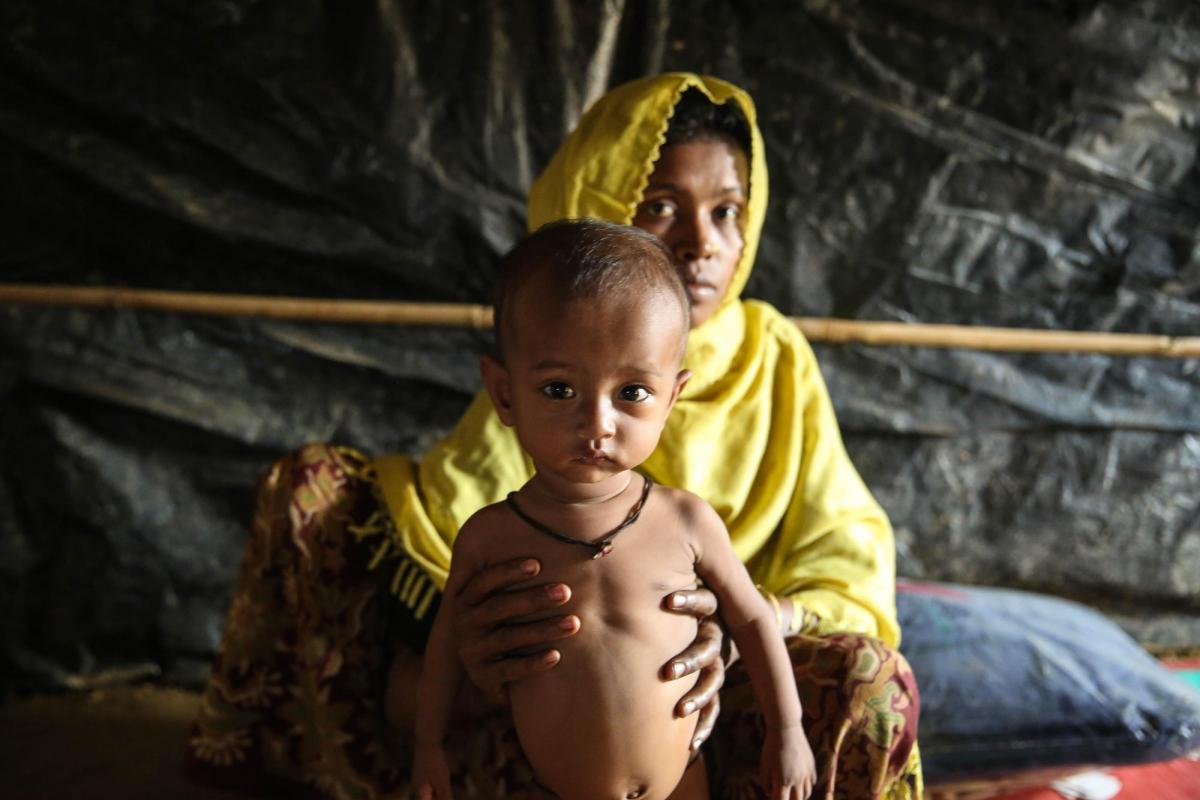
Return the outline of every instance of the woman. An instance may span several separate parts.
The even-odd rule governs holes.
[[[895,650],[899,637],[894,608],[894,546],[890,526],[849,462],[811,349],[796,328],[767,304],[737,299],[752,267],[766,206],[767,182],[762,142],[750,97],[728,83],[687,73],[638,80],[610,91],[589,110],[530,192],[529,228],[563,217],[593,216],[646,228],[667,242],[684,274],[694,307],[685,366],[694,372],[645,471],[660,483],[688,488],[720,511],[740,556],[771,601],[790,647],[820,776],[816,796],[920,798],[920,771],[915,746],[917,694],[910,670]],[[404,726],[386,729],[381,686],[391,643],[397,643],[391,659],[389,704],[395,718],[406,718],[418,650],[447,571],[451,538],[468,515],[525,482],[532,468],[482,393],[453,432],[416,464],[403,456],[371,459],[345,449],[311,446],[278,463],[266,478],[229,620],[190,751],[205,773],[301,780],[331,796],[369,797],[405,783]],[[587,622],[567,615],[520,626],[504,623],[522,613],[551,610],[566,601],[571,587],[549,586],[494,598],[538,566],[517,561],[481,571],[458,598],[460,652],[473,681],[491,695],[503,691],[504,683],[557,662],[553,643]],[[694,645],[664,667],[664,679],[701,671],[696,688],[680,699],[680,713],[699,713],[698,740],[706,739],[714,796],[753,795],[757,722],[744,672],[724,669],[719,628],[710,619]],[[511,795],[526,787],[529,775],[502,712],[484,715],[480,698],[466,697],[463,712],[478,719],[448,749],[460,756],[459,775],[484,796]],[[701,590],[664,599],[667,609],[708,618],[717,609],[710,593]],[[387,588],[400,600],[398,611],[388,607]],[[713,729],[722,684],[723,717]]]

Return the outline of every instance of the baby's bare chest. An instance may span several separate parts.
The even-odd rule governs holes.
[[[655,629],[671,628],[677,630],[690,621],[664,609],[665,598],[673,592],[696,587],[695,552],[687,532],[663,525],[654,515],[619,533],[607,555],[596,558],[594,549],[559,541],[520,523],[496,532],[496,538],[489,543],[487,560],[497,562],[520,557],[535,557],[542,563],[538,577],[516,588],[540,584],[564,583],[570,588],[571,598],[564,607],[529,618],[536,619],[568,613],[579,615],[582,624],[580,634],[590,627],[595,635],[602,629],[653,636]]]

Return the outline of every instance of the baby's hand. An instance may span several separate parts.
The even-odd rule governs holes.
[[[798,724],[782,729],[767,729],[760,770],[760,780],[770,800],[807,800],[814,787],[816,774],[814,757],[802,727]]]
[[[446,761],[444,749],[439,745],[426,745],[418,744],[415,749],[412,781],[419,800],[452,800],[453,795],[450,786],[450,772]]]

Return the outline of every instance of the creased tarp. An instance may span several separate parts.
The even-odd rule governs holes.
[[[70,0],[13,0],[0,6],[0,173],[7,191],[0,269],[2,279],[313,296],[488,302],[495,259],[522,232],[526,189],[589,99],[609,85],[665,68],[713,72],[748,87],[760,105],[773,186],[766,233],[749,291],[794,315],[1185,335],[1200,334],[1200,187],[1196,164],[1200,66],[1200,10],[1187,0],[1051,2],[862,1],[543,4],[185,0],[105,6]],[[419,452],[455,419],[479,383],[475,367],[488,335],[463,331],[367,328],[91,310],[0,308],[0,597],[9,667],[42,683],[130,662],[164,667],[180,680],[215,647],[258,475],[279,453],[310,440],[332,440],[373,450]],[[896,522],[901,573],[919,578],[1025,587],[1076,597],[1106,609],[1147,642],[1200,647],[1200,365],[1195,361],[822,345],[818,352],[857,464]]]

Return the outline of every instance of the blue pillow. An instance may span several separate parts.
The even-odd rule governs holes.
[[[917,675],[921,698],[919,738],[927,780],[932,783],[1007,775],[1028,770],[1078,765],[1109,765],[1144,763],[1180,757],[1200,749],[1200,693],[1154,660],[1115,624],[1093,610],[1072,602],[1025,592],[951,585],[900,582],[897,597],[903,652]]]

